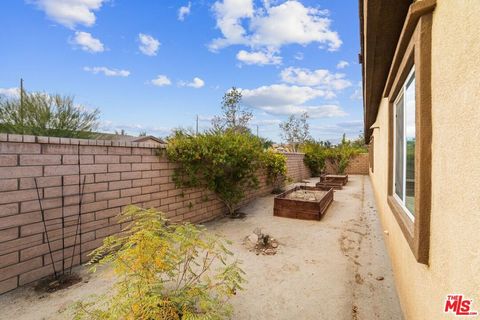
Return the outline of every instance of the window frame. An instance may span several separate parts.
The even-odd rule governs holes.
[[[428,265],[429,261],[430,227],[431,197],[431,150],[432,134],[431,111],[431,41],[432,15],[435,5],[435,1],[428,1],[431,5],[428,10],[424,7],[417,11],[410,10],[399,40],[383,96],[388,98],[388,175],[387,202],[398,223],[401,230],[409,245],[416,260],[420,263]],[[395,133],[394,129],[395,113],[395,103],[413,67],[415,74],[415,193],[415,201],[414,220],[410,219],[406,209],[395,196],[394,183],[394,157]]]
[[[406,188],[407,180],[406,182],[407,174],[406,175],[407,167],[407,163],[406,159],[407,153],[406,108],[405,92],[412,79],[415,74],[415,65],[413,65],[403,83],[393,103],[394,120],[397,116],[397,107],[398,103],[402,98],[403,110],[403,124],[404,128],[403,135],[403,155],[402,159],[403,163],[402,170],[403,177],[402,186],[402,193],[405,199],[406,197]],[[396,160],[396,138],[397,130],[396,132],[397,121],[393,120],[393,134],[395,135],[394,139],[393,152],[393,184],[394,184],[393,188],[395,189],[396,177],[395,175],[397,163]],[[398,203],[402,208],[409,219],[414,223],[415,221],[415,216],[406,206],[406,200],[400,198],[396,192],[393,192],[393,196]],[[415,110],[416,108],[416,102],[415,104]]]

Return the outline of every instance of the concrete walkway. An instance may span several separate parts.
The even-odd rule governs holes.
[[[243,261],[248,281],[244,292],[240,292],[232,301],[235,312],[235,319],[402,319],[402,315],[396,294],[391,269],[384,245],[382,232],[374,207],[374,200],[369,178],[365,176],[351,176],[348,184],[340,191],[335,192],[334,201],[321,221],[304,221],[273,216],[273,197],[269,196],[258,199],[243,209],[247,216],[242,220],[233,220],[225,219],[208,224],[208,228],[224,235],[234,241],[233,250],[237,257]],[[243,239],[257,227],[280,241],[279,252],[273,256],[256,255],[242,246]]]
[[[271,320],[290,320],[389,319],[403,319],[395,291],[388,258],[383,242],[383,236],[374,208],[374,201],[369,178],[364,176],[352,176],[343,190],[335,192],[334,201],[321,221],[304,221],[273,216],[273,195],[259,198],[243,209],[247,216],[241,220],[223,219],[206,224],[207,228],[223,235],[233,241],[232,252],[242,261],[248,282],[244,291],[239,292],[231,301],[235,309],[234,319]],[[37,293],[30,287],[24,287],[0,296],[0,319],[71,319],[69,308],[73,302],[83,299],[92,294],[103,294],[108,292],[115,279],[110,268],[104,268],[93,274],[86,274],[86,268],[77,269],[84,281],[64,290],[48,294]],[[243,240],[258,227],[281,242],[277,254],[273,256],[257,255],[244,247]],[[383,276],[383,280],[375,279]]]

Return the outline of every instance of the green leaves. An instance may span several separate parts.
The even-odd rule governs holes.
[[[181,187],[202,187],[212,191],[225,203],[229,210],[230,214],[234,213],[235,206],[244,198],[246,190],[258,187],[257,171],[263,166],[264,150],[260,139],[248,133],[234,130],[227,130],[223,132],[217,131],[208,132],[196,135],[192,135],[182,131],[178,131],[168,140],[167,155],[170,160],[181,165],[174,171],[174,182]]]
[[[286,176],[287,170],[286,163],[286,159],[285,155],[278,153],[273,150],[269,149],[269,150],[265,151],[263,157],[263,164],[266,170],[267,176],[267,182],[272,185],[273,185],[274,189],[279,189],[283,186]]]
[[[228,318],[232,312],[232,308],[228,303],[228,299],[243,287],[245,273],[241,270],[239,262],[232,258],[232,254],[227,247],[228,242],[220,237],[208,233],[205,228],[188,223],[182,224],[171,224],[164,218],[163,214],[152,209],[146,209],[130,206],[120,216],[120,221],[130,223],[120,236],[112,236],[105,239],[103,245],[91,253],[93,265],[110,263],[119,279],[115,286],[113,294],[97,298],[95,302],[82,301],[75,304],[75,319],[156,319],[163,320],[186,319],[212,319],[216,320]]]
[[[39,135],[64,137],[85,138],[91,137],[92,131],[97,129],[98,125],[99,111],[97,110],[90,111],[74,103],[73,97],[56,95],[51,95],[44,93],[30,93],[23,91],[22,98],[0,99],[0,131],[9,133]]]
[[[365,152],[365,147],[361,144],[361,140],[360,138],[354,141],[347,140],[344,133],[341,143],[336,146],[332,147],[329,143],[313,141],[309,141],[302,145],[302,150],[305,154],[304,158],[304,162],[309,168],[313,176],[317,176],[325,169],[325,162],[327,159],[332,163],[339,174],[343,174],[348,166],[350,159],[362,152]]]

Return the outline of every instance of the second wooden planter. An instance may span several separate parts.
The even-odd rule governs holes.
[[[320,220],[323,216],[332,202],[334,192],[332,188],[331,188],[326,191],[315,187],[303,186],[298,186],[278,195],[274,199],[274,216],[311,220]],[[321,193],[321,197],[307,200],[306,199],[290,198],[293,193],[300,191]]]

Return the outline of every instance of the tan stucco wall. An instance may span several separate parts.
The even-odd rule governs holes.
[[[480,59],[480,2],[476,0],[438,0],[433,16],[432,43],[432,118],[433,125],[432,162],[432,197],[430,259],[429,266],[417,263],[387,203],[387,119],[387,100],[382,100],[376,124],[381,128],[374,130],[375,172],[371,176],[382,226],[389,232],[385,239],[392,262],[398,291],[405,319],[453,319],[452,315],[443,314],[444,302],[447,294],[460,293],[472,299],[474,309],[480,312]]]

